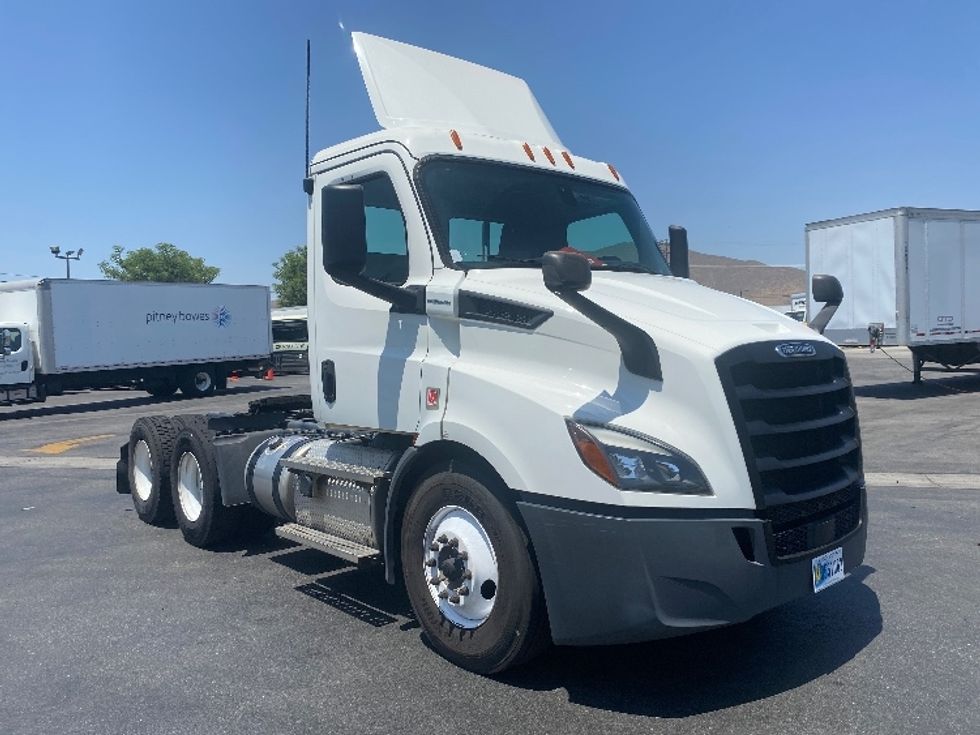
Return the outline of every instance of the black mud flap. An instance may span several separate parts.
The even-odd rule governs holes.
[[[129,444],[127,443],[120,447],[120,456],[116,466],[116,493],[127,495],[130,494],[128,471],[128,464]]]

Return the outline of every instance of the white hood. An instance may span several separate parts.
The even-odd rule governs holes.
[[[698,344],[717,354],[743,343],[779,339],[822,340],[821,336],[804,325],[771,309],[735,296],[707,288],[687,279],[636,273],[605,273],[594,270],[592,285],[583,295],[606,309],[650,332],[655,340],[662,332]],[[470,270],[463,287],[475,291],[479,284],[485,284],[485,292],[520,300],[557,311],[571,309],[544,289],[541,271],[537,269],[508,269]]]
[[[352,33],[353,42],[366,87],[377,119],[382,128],[413,127],[448,129],[562,148],[562,144],[526,82],[522,79],[466,61],[395,41],[362,33]]]

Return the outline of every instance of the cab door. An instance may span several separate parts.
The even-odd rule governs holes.
[[[34,371],[33,352],[26,325],[18,324],[16,325],[0,325],[0,386],[31,384],[34,379]]]
[[[398,313],[389,303],[333,279],[323,269],[319,212],[320,188],[335,184],[359,184],[364,190],[367,253],[365,275],[399,286],[424,288],[433,272],[430,244],[405,162],[394,151],[382,151],[316,175],[316,193],[311,199],[311,219],[308,235],[312,241],[309,269],[311,303],[309,316],[311,385],[315,416],[321,422],[351,427],[411,433],[418,429],[421,400],[421,366],[427,353],[428,331],[426,314]]]

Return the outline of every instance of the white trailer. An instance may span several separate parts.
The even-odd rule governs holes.
[[[213,284],[158,283],[67,279],[44,279],[0,284],[0,328],[5,343],[0,370],[0,400],[33,400],[69,389],[136,383],[154,395],[172,395],[179,387],[186,395],[203,396],[223,387],[231,370],[257,371],[269,363],[271,352],[270,300],[268,287]]]
[[[119,455],[116,490],[131,495],[138,518],[154,525],[175,521],[187,542],[205,548],[254,529],[260,512],[281,536],[359,564],[383,566],[387,582],[402,580],[422,630],[435,650],[461,667],[488,674],[525,661],[547,644],[626,643],[729,625],[842,580],[864,558],[867,518],[857,415],[844,357],[838,348],[810,328],[773,310],[701,286],[687,278],[684,229],[671,227],[671,267],[617,168],[566,149],[524,81],[500,72],[386,39],[355,33],[354,46],[382,130],[317,153],[303,182],[307,205],[310,396],[264,398],[239,415],[141,417]],[[815,295],[830,306],[841,299],[838,282],[817,275]]]
[[[905,207],[806,224],[806,253],[808,273],[824,273],[836,276],[847,294],[824,334],[838,344],[869,345],[880,333],[880,344],[909,346],[914,356],[914,381],[919,382],[924,363],[937,363],[948,369],[980,362],[980,217],[980,211],[932,209]]]

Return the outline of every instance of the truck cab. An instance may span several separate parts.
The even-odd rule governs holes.
[[[37,389],[34,383],[35,362],[33,344],[30,335],[28,325],[24,323],[0,323],[0,404],[37,399]]]
[[[562,143],[524,81],[468,62],[374,36],[354,34],[354,48],[381,131],[323,150],[313,158],[303,184],[307,199],[310,396],[290,415],[285,402],[252,406],[247,416],[138,425],[121,457],[119,488],[132,493],[140,518],[155,523],[172,511],[188,542],[209,547],[232,525],[229,514],[246,505],[278,519],[277,534],[357,563],[379,562],[389,583],[402,580],[423,630],[439,654],[470,670],[492,674],[525,661],[547,642],[579,645],[650,640],[737,623],[791,599],[823,591],[863,561],[866,537],[865,495],[857,415],[845,360],[839,348],[799,322],[754,303],[703,287],[670,268],[618,168],[572,152]],[[814,280],[818,300],[840,303],[839,284]],[[678,237],[672,258],[685,252],[686,239]],[[172,506],[154,488],[169,488]]]

